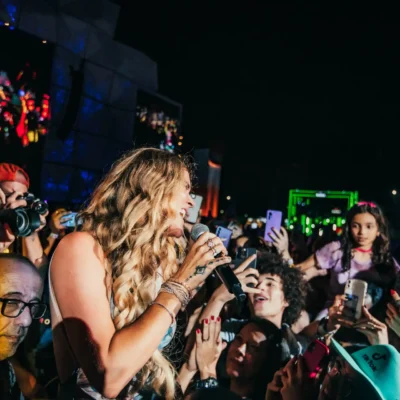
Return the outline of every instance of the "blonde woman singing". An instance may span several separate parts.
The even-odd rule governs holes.
[[[223,244],[213,233],[204,233],[187,251],[183,234],[184,216],[193,204],[191,196],[190,167],[184,160],[168,152],[144,147],[130,152],[116,162],[94,192],[90,203],[81,214],[83,222],[82,231],[72,233],[63,238],[55,252],[50,267],[51,304],[54,348],[60,383],[60,399],[138,399],[151,398],[156,393],[167,399],[173,399],[175,392],[175,371],[161,351],[174,335],[176,313],[187,305],[194,290],[200,286],[215,267],[230,262]],[[214,258],[221,251],[223,256]]]

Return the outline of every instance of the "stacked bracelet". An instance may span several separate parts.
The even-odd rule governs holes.
[[[190,300],[190,293],[186,287],[181,283],[174,281],[169,280],[166,282],[161,286],[160,293],[163,293],[161,292],[172,294],[180,301],[182,309],[185,309],[188,304]]]

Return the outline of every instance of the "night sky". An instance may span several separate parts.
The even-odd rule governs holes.
[[[333,190],[359,190],[361,199],[373,200],[383,205],[387,213],[394,219],[397,200],[390,192],[395,188],[400,192],[399,165],[397,138],[400,131],[400,104],[399,25],[397,11],[347,7],[340,10],[318,4],[303,6],[287,3],[256,5],[249,2],[216,6],[214,2],[182,4],[178,2],[160,4],[127,1],[122,10],[115,38],[142,51],[158,63],[159,77],[159,92],[183,104],[183,131],[186,149],[209,147],[223,154],[223,168],[221,198],[231,195],[239,213],[263,214],[267,208],[285,209],[290,188]]]

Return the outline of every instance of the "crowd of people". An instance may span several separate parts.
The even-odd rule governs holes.
[[[76,216],[66,205],[38,213],[35,228],[22,235],[18,234],[15,210],[33,210],[28,196],[30,183],[27,173],[18,166],[4,163],[0,165],[0,399],[221,399],[312,400],[333,399],[400,400],[400,266],[392,256],[388,224],[380,206],[371,202],[360,202],[348,211],[341,236],[326,242],[314,242],[305,247],[303,238],[287,232],[284,227],[276,227],[271,234],[271,241],[265,241],[256,230],[246,229],[233,221],[226,221],[234,233],[228,247],[215,233],[215,221],[197,219],[210,228],[194,240],[191,236],[194,225],[187,221],[188,210],[193,207],[192,181],[195,171],[189,159],[153,148],[140,148],[127,153],[114,164]],[[241,302],[218,277],[218,268],[230,265],[247,298]],[[364,282],[365,292],[363,297],[350,299],[345,287],[354,280]],[[253,255],[243,260],[237,260],[243,249],[254,249]],[[354,304],[361,306],[357,318],[347,312]]]

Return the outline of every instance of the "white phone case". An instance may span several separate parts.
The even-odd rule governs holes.
[[[346,299],[344,305],[343,316],[347,319],[355,321],[361,318],[362,314],[362,308],[364,304],[366,294],[368,285],[366,281],[355,279],[349,279],[346,283],[345,290],[344,295],[345,293]]]

